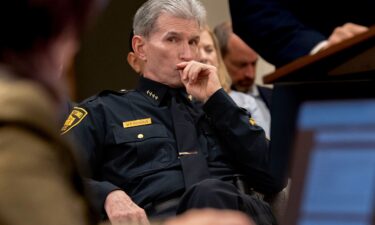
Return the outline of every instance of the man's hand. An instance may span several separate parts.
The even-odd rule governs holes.
[[[237,211],[223,210],[205,209],[200,210],[192,210],[174,218],[168,220],[162,225],[255,225],[255,223],[249,219],[246,215]]]
[[[217,71],[216,67],[210,65],[204,64],[194,61],[184,62],[177,64],[177,68],[181,71],[180,72],[181,79],[185,87],[187,92],[192,95],[196,99],[204,103],[218,90],[221,88],[221,85],[218,78]]]
[[[327,45],[324,47],[326,48],[339,43],[347,39],[354,37],[354,36],[364,32],[368,31],[368,27],[367,27],[352,23],[347,23],[342,26],[338,27],[337,26],[330,36],[327,41],[328,41]]]
[[[127,194],[123,191],[119,190],[116,190],[109,193],[105,201],[105,210],[112,225],[132,224],[133,225],[148,225],[150,224],[147,218],[145,211],[133,202]]]

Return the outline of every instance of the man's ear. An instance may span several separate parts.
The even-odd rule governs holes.
[[[127,56],[127,60],[129,64],[133,69],[136,73],[141,73],[141,66],[140,61],[136,61],[139,60],[137,57],[134,52],[129,52]]]
[[[144,37],[138,35],[134,35],[132,39],[132,45],[134,52],[138,58],[145,61],[147,59],[146,54],[146,45]]]

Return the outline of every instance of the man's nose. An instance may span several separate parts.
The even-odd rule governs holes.
[[[255,77],[255,73],[245,73],[245,77],[252,79],[256,78]]]
[[[184,43],[186,44],[182,44],[180,52],[180,59],[184,61],[188,61],[195,60],[197,56],[197,50],[192,48],[188,43]]]
[[[255,67],[252,66],[252,67],[247,68],[244,75],[246,75],[244,76],[251,79],[255,79],[255,74],[256,70],[255,72]]]

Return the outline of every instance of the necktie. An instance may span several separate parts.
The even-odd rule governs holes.
[[[206,160],[200,151],[197,138],[197,131],[192,117],[188,110],[187,104],[190,104],[186,98],[180,93],[178,93],[178,90],[171,89],[170,91],[171,97],[172,95],[170,108],[172,116],[179,157],[181,163],[186,189],[192,185],[209,177],[209,172]]]

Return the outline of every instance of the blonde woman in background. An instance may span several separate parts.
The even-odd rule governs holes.
[[[264,129],[265,128],[264,124],[257,123],[259,121],[265,121],[261,119],[262,116],[258,109],[257,104],[255,100],[252,96],[239,92],[230,89],[232,83],[231,79],[228,73],[219,50],[219,46],[215,36],[213,32],[207,27],[201,31],[199,44],[200,62],[211,65],[215,66],[218,70],[218,74],[220,82],[225,91],[230,95],[237,105],[245,109],[249,112],[256,123]],[[267,137],[270,137],[269,132],[266,132]]]

